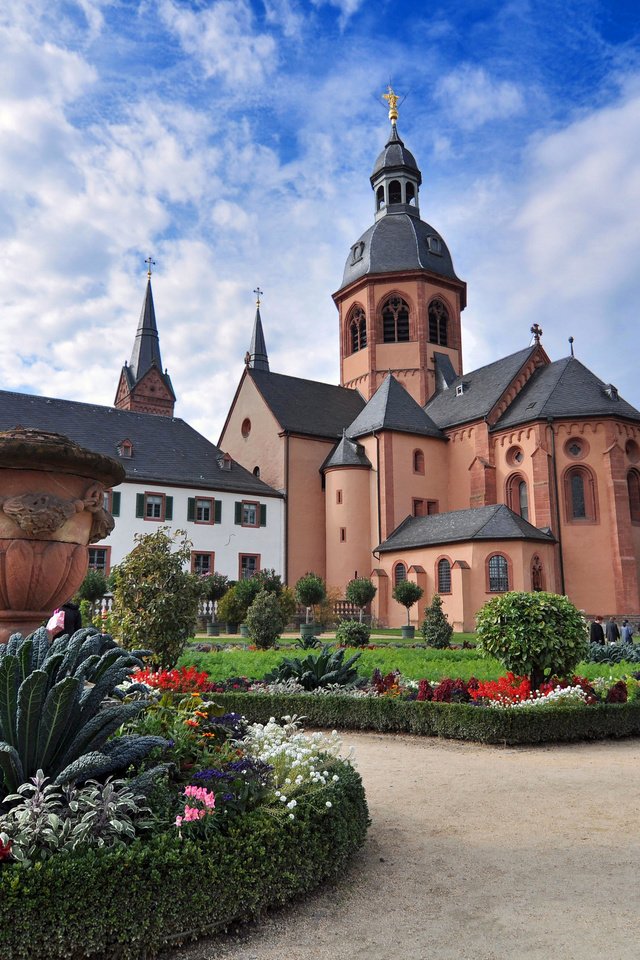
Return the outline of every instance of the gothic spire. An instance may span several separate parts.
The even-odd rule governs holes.
[[[162,373],[162,364],[156,320],[151,285],[151,276],[148,272],[146,291],[135,338],[129,365],[134,381],[139,381],[153,365]]]
[[[251,342],[248,354],[248,367],[269,372],[269,363],[262,325],[260,311],[260,299],[262,292],[258,286],[254,292],[256,295],[256,312]]]

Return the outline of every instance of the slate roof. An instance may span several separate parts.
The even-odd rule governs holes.
[[[442,432],[420,406],[391,373],[389,373],[379,388],[353,422],[347,428],[347,434],[351,439],[381,430],[395,430],[401,432],[446,439]]]
[[[364,232],[358,241],[358,259],[354,260],[353,247],[346,262],[342,282],[342,288],[365,275],[417,269],[424,269],[443,277],[457,280],[450,252],[441,235],[430,225],[413,214],[402,212],[388,212]],[[433,253],[429,245],[429,237],[439,241],[441,254]]]
[[[613,399],[606,392],[607,385],[574,357],[567,357],[536,370],[530,379],[493,428],[495,430],[514,426],[535,420],[550,418],[608,416],[640,421],[640,412],[622,398]]]
[[[320,469],[323,471],[328,468],[335,467],[362,467],[371,468],[371,463],[366,454],[363,446],[345,435],[334,449],[325,460]]]
[[[280,496],[277,492],[234,461],[230,470],[222,470],[219,461],[222,457],[221,450],[181,419],[150,414],[136,413],[109,407],[10,392],[0,391],[0,430],[8,430],[18,425],[63,434],[90,450],[117,458],[125,469],[127,480],[162,484],[191,486],[202,489],[245,492],[263,496]],[[133,443],[133,456],[129,458],[119,457],[118,446],[126,438]]]
[[[250,357],[249,362],[249,366],[254,369],[259,369],[269,371],[269,364],[266,346],[261,319],[259,306],[257,306],[251,342],[249,350]]]
[[[551,543],[555,543],[555,538],[550,534],[535,527],[523,519],[503,504],[454,511],[422,517],[407,517],[385,541],[376,548],[376,552],[387,552],[436,545],[470,541],[503,540],[530,540]]]
[[[537,347],[531,346],[469,373],[465,373],[451,382],[448,389],[439,391],[427,403],[424,409],[438,427],[444,428],[479,419],[487,415],[502,395],[521,368],[527,361]],[[456,387],[463,383],[464,391],[461,396],[456,396]]]
[[[150,278],[148,278],[145,295],[129,364],[129,370],[135,380],[139,380],[154,364],[162,373],[162,363],[156,319]]]
[[[389,138],[384,148],[377,157],[371,177],[372,182],[383,169],[396,170],[404,167],[409,169],[412,173],[417,174],[418,183],[421,183],[421,175],[414,156],[405,146],[397,131],[396,123],[392,123]]]
[[[249,369],[249,374],[282,429],[295,433],[332,439],[337,439],[342,436],[343,428],[352,422],[365,405],[364,399],[357,391],[317,381],[303,379],[257,369]]]

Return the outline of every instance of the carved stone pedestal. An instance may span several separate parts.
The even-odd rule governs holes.
[[[17,428],[0,434],[0,642],[5,642],[12,633],[19,631],[26,635],[48,618],[53,609],[70,599],[84,578],[88,563],[87,545],[104,539],[113,530],[114,520],[103,507],[105,491],[124,480],[124,469],[117,460],[86,450],[62,435]]]

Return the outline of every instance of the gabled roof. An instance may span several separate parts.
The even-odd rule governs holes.
[[[503,504],[454,511],[422,517],[407,517],[385,541],[376,548],[376,552],[386,552],[458,542],[496,540],[527,540],[554,543],[555,539],[552,535],[535,527],[523,519]]]
[[[451,382],[448,389],[439,391],[427,403],[424,409],[438,427],[445,428],[486,417],[495,405],[521,369],[538,348],[534,345],[471,372],[463,374]],[[457,387],[462,385],[462,394],[457,396]]]
[[[277,492],[234,461],[230,470],[221,469],[222,452],[180,418],[138,413],[102,406],[4,391],[0,391],[0,430],[9,430],[17,425],[63,434],[90,450],[117,458],[125,469],[128,480],[156,485],[173,484],[211,490],[246,492],[263,496],[280,496]],[[118,448],[126,438],[133,444],[132,458],[119,457]]]
[[[355,441],[344,435],[339,443],[329,455],[321,466],[321,471],[334,467],[362,467],[371,468],[371,463],[366,454],[363,446]]]
[[[355,438],[382,430],[390,430],[445,439],[444,434],[392,374],[390,373],[356,418],[347,429],[348,437]]]
[[[353,421],[365,404],[364,399],[357,391],[321,382],[293,377],[262,370],[250,368],[246,370],[282,429],[290,432],[336,440],[342,435],[343,428]]]
[[[496,430],[540,419],[572,417],[612,416],[640,422],[640,412],[613,392],[610,384],[606,384],[574,357],[566,357],[535,371],[521,391],[492,429]]]

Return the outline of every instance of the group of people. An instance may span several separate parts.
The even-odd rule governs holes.
[[[620,627],[618,624],[615,617],[610,617],[603,628],[602,619],[604,618],[598,616],[594,618],[590,625],[590,642],[600,644],[629,643],[633,643],[634,629],[631,623],[625,618]]]

